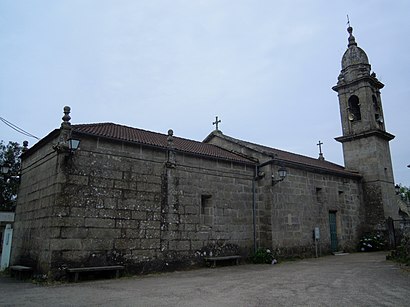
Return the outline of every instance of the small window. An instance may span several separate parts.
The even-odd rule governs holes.
[[[214,213],[212,201],[212,196],[210,195],[201,195],[200,222],[201,225],[210,226],[214,225],[213,224],[213,219]]]
[[[349,120],[352,121],[357,121],[361,120],[361,115],[359,99],[357,96],[354,95],[350,97],[348,101],[349,109]]]
[[[322,203],[323,201],[323,195],[322,188],[318,187],[316,187],[316,198],[317,202]]]
[[[338,193],[338,197],[339,203],[343,203],[342,204],[345,202],[344,191],[339,190]]]
[[[377,99],[375,95],[372,95],[373,105],[374,109],[377,111],[380,109]]]

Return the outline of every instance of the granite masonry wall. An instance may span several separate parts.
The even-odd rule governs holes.
[[[38,272],[48,273],[51,278],[61,278],[66,267],[124,264],[130,272],[140,273],[172,269],[202,263],[204,255],[233,254],[249,255],[255,246],[273,249],[282,257],[295,256],[313,256],[315,252],[313,233],[314,227],[319,227],[321,234],[319,246],[322,253],[330,253],[329,212],[336,213],[338,246],[340,250],[355,250],[363,219],[362,199],[360,180],[312,170],[290,164],[286,166],[289,176],[283,181],[273,185],[271,175],[276,175],[279,165],[274,161],[260,169],[264,173],[255,180],[255,165],[238,163],[175,152],[175,163],[169,163],[169,152],[164,148],[157,148],[81,135],[81,149],[70,156],[53,151],[52,146],[58,139],[51,139],[23,159],[23,173],[16,215],[12,256],[12,263],[34,266]],[[255,158],[262,162],[269,160],[268,156],[253,153]],[[255,234],[253,220],[253,206],[255,207]]]
[[[261,165],[270,160],[272,162],[260,168],[258,172],[263,172],[263,177],[257,181],[256,195],[257,219],[257,236],[258,246],[270,248],[283,257],[310,257],[316,255],[316,249],[312,231],[318,226],[320,231],[320,238],[318,242],[318,252],[327,253],[331,252],[329,213],[334,213],[336,217],[337,242],[338,250],[352,251],[356,250],[359,238],[363,234],[365,215],[361,177],[334,173],[317,168],[292,163],[274,158],[271,152],[265,152],[261,146],[249,143],[239,142],[216,132],[209,143],[255,158]],[[272,186],[272,176],[278,179],[278,169],[283,166],[287,168],[287,177],[282,181]]]
[[[371,228],[383,228],[385,223],[386,217],[391,217],[394,219],[399,219],[398,210],[395,198],[394,183],[394,179],[389,144],[384,139],[374,136],[369,136],[365,138],[359,138],[353,141],[343,143],[345,162],[351,169],[358,171],[363,175],[364,202],[366,207],[366,224]]]
[[[43,157],[41,151],[25,159],[26,174],[22,176],[22,187],[19,199],[15,232],[16,240],[13,249],[14,263],[24,263],[34,265],[37,270],[45,273],[51,272],[56,279],[66,266],[89,266],[125,263],[128,270],[141,273],[153,270],[162,270],[191,265],[203,260],[203,255],[211,253],[239,253],[246,255],[251,251],[253,244],[252,193],[253,168],[247,165],[177,153],[175,166],[167,163],[167,150],[81,136],[81,149],[69,157],[51,152],[48,160]],[[53,193],[43,193],[40,182],[44,182],[44,189],[52,189]],[[36,167],[30,165],[38,165],[40,160],[47,161]]]
[[[60,213],[56,207],[56,202],[60,197],[65,177],[60,166],[62,157],[57,155],[51,145],[57,142],[57,138],[53,138],[49,143],[35,151],[31,156],[26,159],[22,158],[22,173],[18,196],[13,235],[11,262],[13,264],[23,264],[37,268],[43,267],[48,269],[50,261],[50,241],[52,237],[59,235],[59,230],[54,227],[55,220],[54,217]]]
[[[329,214],[332,213],[336,215],[337,251],[355,251],[362,231],[364,216],[364,211],[360,181],[328,174],[317,173],[297,168],[288,167],[288,174],[287,179],[273,187],[274,192],[271,198],[264,201],[271,206],[272,224],[272,246],[277,249],[280,254],[294,257],[315,256],[315,243],[313,235],[314,229],[318,226],[320,233],[320,238],[318,242],[318,251],[326,254],[331,251],[330,225]]]

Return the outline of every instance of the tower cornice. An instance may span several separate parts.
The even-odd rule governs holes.
[[[370,75],[366,76],[360,77],[352,81],[348,82],[347,82],[343,80],[339,80],[338,84],[332,87],[333,90],[337,92],[342,89],[346,87],[350,87],[353,85],[355,85],[363,81],[368,82],[376,88],[378,89],[382,89],[384,86],[384,84],[377,79],[377,78]]]
[[[387,132],[379,130],[369,130],[371,131],[366,131],[361,133],[336,137],[335,140],[341,143],[343,143],[355,140],[372,136],[376,136],[385,140],[389,141],[395,138],[395,136]]]

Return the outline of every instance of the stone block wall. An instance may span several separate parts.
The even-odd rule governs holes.
[[[380,227],[385,224],[386,217],[392,217],[394,220],[399,218],[397,206],[395,202],[394,180],[389,145],[385,140],[375,136],[370,136],[366,138],[362,138],[349,142],[343,143],[345,162],[350,168],[360,172],[363,176],[364,202],[366,209],[366,223],[371,227]]]
[[[128,269],[138,273],[189,265],[202,260],[203,252],[211,245],[232,244],[239,247],[244,254],[251,249],[253,243],[252,220],[252,190],[253,168],[230,162],[176,153],[176,165],[167,165],[167,150],[81,136],[81,149],[68,158],[52,153],[53,163],[44,164],[40,172],[33,172],[32,179],[25,175],[27,189],[36,190],[36,199],[41,203],[48,202],[46,207],[31,207],[32,199],[23,193],[18,206],[21,226],[17,233],[22,240],[14,251],[16,262],[24,249],[28,252],[27,256],[36,266],[38,270],[45,273],[50,271],[56,279],[64,267],[106,265],[124,263]],[[33,182],[44,182],[49,190],[57,184],[51,199]],[[43,159],[39,153],[29,159],[26,163]],[[34,233],[32,224],[38,225]],[[208,209],[207,220],[203,217]]]
[[[253,251],[254,243],[253,204],[256,211],[256,246],[277,249],[284,256],[312,256],[314,252],[313,229],[320,226],[322,253],[330,250],[329,212],[336,212],[339,245],[342,250],[353,250],[358,237],[363,215],[361,187],[358,177],[352,178],[317,172],[298,166],[286,165],[289,174],[284,181],[272,186],[271,175],[277,173],[278,164],[266,164],[263,169],[266,175],[255,181],[255,166],[176,152],[175,163],[168,163],[169,155],[166,148],[157,148],[81,135],[81,149],[69,157],[52,151],[53,139],[23,160],[23,174],[17,209],[13,251],[14,263],[34,265],[41,273],[51,272],[53,278],[58,278],[64,267],[126,264],[129,271],[140,273],[156,270],[163,270],[196,264],[207,252],[241,253],[245,256]],[[266,161],[270,158],[260,155],[260,161]]]
[[[272,187],[272,197],[266,201],[271,202],[272,210],[272,247],[279,250],[280,254],[287,256],[311,256],[315,254],[315,243],[313,235],[315,227],[320,227],[320,236],[319,247],[323,253],[330,253],[330,235],[329,212],[336,212],[336,225],[339,250],[351,251],[356,250],[356,244],[359,240],[364,214],[364,209],[362,205],[362,194],[359,180],[350,178],[312,172],[298,168],[287,167],[288,175],[284,181]]]
[[[54,227],[53,217],[62,213],[55,208],[56,201],[61,193],[64,177],[62,169],[59,167],[61,158],[56,154],[52,148],[52,144],[56,142],[56,137],[28,157],[22,159],[22,174],[18,197],[18,204],[16,208],[16,215],[14,225],[11,264],[23,264],[36,267],[36,266],[48,269],[50,260],[50,241],[54,237],[59,236],[59,229]]]
[[[329,212],[336,212],[338,245],[341,250],[355,250],[365,221],[365,208],[363,204],[363,192],[360,177],[356,176],[344,176],[322,171],[313,167],[273,159],[272,163],[262,167],[260,171],[264,172],[264,176],[257,181],[256,188],[256,213],[257,242],[258,246],[277,250],[283,257],[302,256],[315,256],[315,249],[313,237],[314,228],[319,227],[321,235],[320,244],[321,252],[330,253],[330,245]],[[261,165],[272,159],[272,154],[266,151],[265,147],[254,144],[241,142],[214,131],[214,137],[207,142],[256,158]],[[280,166],[286,167],[288,173],[286,179],[272,186],[272,175],[277,179],[277,173]]]

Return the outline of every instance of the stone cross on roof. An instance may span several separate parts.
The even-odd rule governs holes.
[[[215,130],[219,131],[218,124],[221,123],[221,120],[218,120],[218,116],[216,116],[216,118],[215,122],[211,123],[216,126]]]
[[[317,159],[321,160],[325,160],[322,152],[322,148],[321,145],[323,145],[323,142],[321,142],[320,139],[317,145],[319,148],[319,158]]]

